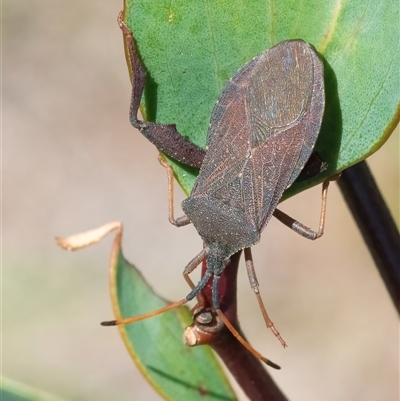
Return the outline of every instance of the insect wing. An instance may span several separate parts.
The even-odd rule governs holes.
[[[212,115],[208,137],[208,149],[196,184],[192,191],[191,196],[206,194],[244,213],[247,221],[261,231],[268,222],[284,191],[296,178],[310,156],[319,132],[324,106],[323,68],[322,63],[311,46],[300,40],[282,42],[258,56],[244,66],[229,82],[222,93]]]
[[[250,138],[251,128],[248,123],[248,112],[246,104],[246,97],[248,86],[254,66],[257,62],[258,56],[242,67],[228,83],[221,94],[213,111],[208,132],[207,145],[207,151],[196,183],[191,193],[191,197],[201,193],[214,194],[233,181],[237,180],[239,174],[242,169],[250,148]],[[236,195],[236,199],[240,195],[240,188],[237,188],[239,191]]]
[[[242,176],[242,197],[246,215],[253,221],[259,231],[263,229],[271,217],[285,189],[291,185],[300,173],[310,156],[319,133],[324,107],[323,65],[314,50],[303,41],[285,41],[265,52],[265,58],[256,65],[249,88],[247,103],[250,115],[251,135],[251,156],[245,166]]]

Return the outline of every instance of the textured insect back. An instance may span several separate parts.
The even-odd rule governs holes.
[[[211,118],[207,142],[207,152],[197,180],[190,197],[181,205],[206,243],[220,237],[221,230],[230,231],[234,237],[242,236],[230,244],[233,252],[255,244],[260,238],[254,232],[261,232],[270,219],[284,191],[298,176],[310,156],[320,129],[324,107],[323,65],[313,48],[301,39],[282,42],[253,59],[238,71],[225,87],[215,107]]]
[[[252,147],[260,146],[265,143],[266,139],[271,136],[279,135],[292,126],[298,123],[308,109],[310,104],[313,75],[312,57],[309,51],[309,47],[302,41],[286,41],[277,45],[260,55],[256,66],[253,71],[249,87],[247,101],[250,114],[250,123],[252,127]]]
[[[242,165],[248,150],[248,140],[250,133],[250,128],[247,123],[246,96],[251,75],[258,57],[246,64],[232,77],[223,90],[214,108],[210,121],[207,139],[207,152],[200,171],[199,176],[193,189],[191,195],[205,192],[210,193],[214,192],[222,187],[226,186],[226,182],[232,181],[237,175],[237,167]],[[201,178],[210,176],[209,180]]]
[[[248,154],[250,132],[250,128],[247,123],[246,96],[251,75],[258,58],[255,58],[241,68],[231,79],[225,87],[215,106],[211,117],[207,141],[207,152],[197,180],[189,198],[182,203],[182,207],[196,228],[206,244],[214,242],[227,250],[225,258],[246,246],[250,246],[259,241],[259,234],[255,226],[243,212],[241,204],[241,196],[242,186],[240,172]]]
[[[310,156],[318,135],[324,109],[323,65],[310,45],[300,40],[282,42],[260,55],[252,76],[248,92],[249,123],[251,127],[252,159],[243,172],[244,182],[243,189],[244,203],[247,215],[252,216],[258,229],[262,230],[268,222],[285,189],[291,185],[300,173]]]

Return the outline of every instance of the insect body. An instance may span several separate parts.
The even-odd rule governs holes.
[[[285,189],[293,183],[309,158],[319,133],[324,107],[323,65],[311,46],[300,40],[282,42],[253,59],[237,72],[224,89],[213,111],[208,134],[207,152],[198,177],[189,198],[181,204],[188,218],[194,225],[205,243],[205,252],[207,256],[207,272],[216,279],[227,264],[231,255],[244,248],[248,248],[259,241],[261,232],[269,221]],[[216,283],[213,288],[213,307],[218,308],[218,287]],[[192,291],[191,296],[200,290],[201,283]]]
[[[247,270],[251,286],[257,298],[266,324],[286,347],[284,342],[269,317],[262,301],[251,255],[250,247],[259,241],[261,233],[273,215],[296,232],[309,239],[316,239],[323,234],[328,181],[324,182],[319,230],[315,232],[280,211],[276,208],[284,190],[294,182],[310,157],[320,129],[324,108],[323,64],[312,46],[301,40],[284,41],[259,55],[243,66],[226,85],[213,111],[209,126],[206,151],[190,143],[178,133],[174,124],[159,124],[138,120],[137,113],[144,86],[146,73],[138,57],[132,34],[122,21],[122,13],[118,19],[125,36],[127,49],[133,72],[130,123],[168,155],[194,166],[201,165],[200,172],[190,195],[182,204],[185,215],[175,220],[173,212],[173,173],[170,167],[160,159],[168,171],[170,196],[169,211],[169,220],[178,227],[193,223],[204,242],[204,248],[184,269],[184,277],[192,289],[185,298],[160,309],[135,317],[101,323],[105,325],[127,324],[148,318],[180,306],[197,296],[208,282],[212,279],[212,305],[214,310],[239,341],[258,358],[275,368],[279,367],[259,354],[240,335],[220,310],[219,303],[219,282],[221,274],[228,265],[232,254],[244,249]],[[189,274],[206,258],[208,267],[197,286],[190,279]],[[316,165],[324,169],[324,164],[317,160]]]

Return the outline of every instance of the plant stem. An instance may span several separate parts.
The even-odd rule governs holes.
[[[364,160],[344,171],[338,183],[344,198],[357,224],[367,246],[398,312],[400,315],[400,238],[398,229],[377,186],[368,166]]]
[[[251,401],[289,401],[278,387],[269,374],[266,369],[264,363],[254,357],[250,352],[245,349],[225,326],[224,329],[214,335],[210,345],[223,361],[240,386]],[[231,257],[231,264],[225,268],[221,276],[220,285],[220,305],[222,311],[234,327],[240,332],[240,329],[237,316],[237,274],[241,251]],[[202,293],[208,303],[211,305],[212,294],[211,285],[207,285]]]

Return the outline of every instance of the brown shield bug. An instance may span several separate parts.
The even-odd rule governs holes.
[[[133,37],[120,16],[119,22],[125,36],[133,72],[133,84],[131,110],[131,123],[154,143],[162,142],[161,150],[183,162],[197,159],[202,160],[200,171],[190,195],[182,204],[185,215],[175,220],[173,213],[173,172],[164,161],[169,179],[169,219],[176,227],[193,223],[204,243],[204,248],[184,269],[184,276],[192,289],[185,298],[164,308],[137,317],[102,323],[106,325],[125,324],[147,318],[179,306],[198,296],[208,281],[212,279],[212,307],[227,326],[251,352],[271,366],[278,367],[258,354],[234,329],[221,311],[219,304],[219,282],[221,273],[229,264],[231,256],[244,248],[247,270],[251,286],[257,298],[266,324],[280,340],[282,345],[286,345],[270,319],[262,301],[252,259],[250,247],[259,242],[261,233],[273,215],[301,235],[314,240],[323,234],[328,181],[323,186],[319,231],[315,232],[276,209],[283,193],[297,178],[309,159],[319,134],[325,103],[324,92],[323,65],[314,48],[302,40],[290,40],[282,42],[267,50],[244,65],[227,83],[215,106],[210,120],[205,157],[202,150],[181,137],[174,125],[164,125],[138,120],[136,115],[144,86],[145,72],[137,54]],[[196,286],[188,276],[203,260],[207,260],[207,270]],[[188,153],[182,155],[181,148],[187,149]]]

